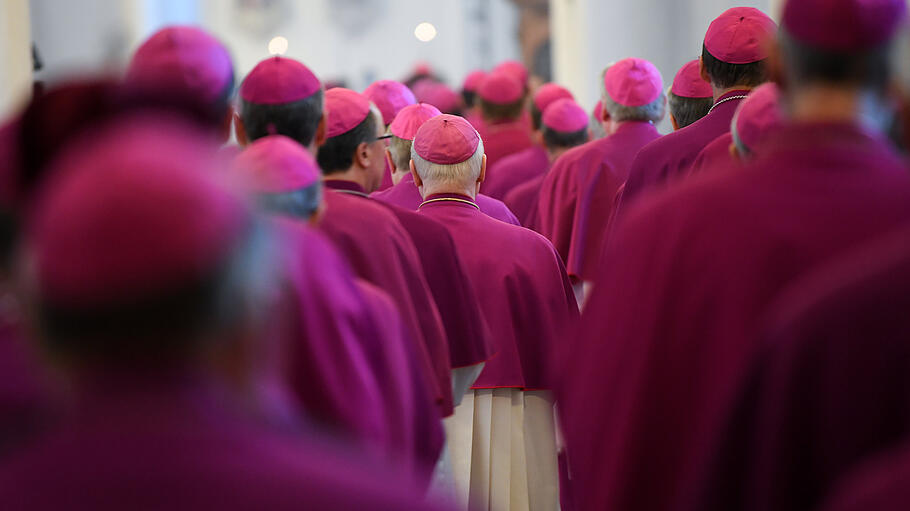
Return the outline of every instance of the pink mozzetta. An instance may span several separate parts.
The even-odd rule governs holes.
[[[412,143],[416,154],[425,160],[433,163],[446,165],[460,163],[470,158],[476,152],[480,142],[480,136],[470,123],[463,118],[458,116],[444,114],[428,119],[418,130]]]
[[[719,16],[710,24],[705,36],[704,45],[708,52],[717,59],[723,62],[733,64],[745,64],[759,61],[767,58],[769,48],[768,43],[777,31],[777,27],[773,20],[760,10],[749,7],[734,7],[726,11]],[[831,9],[830,2],[820,0],[825,6],[819,7],[823,10]],[[794,0],[799,4],[804,0]]]
[[[406,86],[399,82],[391,80],[381,80],[375,82],[365,89],[363,95],[378,107],[382,115],[384,124],[389,125],[402,108],[409,105],[413,105],[417,101],[413,92]]]
[[[785,33],[803,43],[816,48],[835,51],[858,51],[878,46],[890,40],[901,25],[906,15],[906,0],[792,0],[785,3],[781,24]]]
[[[468,92],[476,92],[480,84],[487,74],[484,70],[475,70],[468,74],[464,80],[462,86],[462,90]]]
[[[738,141],[749,150],[753,150],[767,133],[782,125],[783,117],[779,102],[779,90],[776,84],[766,83],[755,89],[748,96],[739,106],[732,121],[731,132],[734,139]]]
[[[461,97],[445,84],[434,80],[426,79],[418,82],[414,88],[415,95],[419,102],[431,104],[444,112],[453,112],[459,110]]]
[[[510,60],[502,62],[493,69],[493,73],[503,72],[511,76],[523,86],[527,83],[529,74],[525,65],[520,62],[513,60]]]
[[[321,173],[315,160],[305,148],[293,140],[282,135],[271,135],[259,139],[251,144],[234,159],[233,166],[236,174],[247,186],[250,191],[257,193],[280,193],[300,190],[320,181]]]
[[[251,221],[244,200],[216,179],[223,174],[215,157],[216,148],[209,139],[184,125],[151,117],[131,117],[76,140],[50,165],[48,182],[39,196],[27,229],[27,244],[35,265],[38,292],[46,302],[68,306],[90,306],[120,303],[138,296],[149,296],[202,276],[216,268],[236,246]]]
[[[312,71],[303,64],[293,59],[276,56],[262,61],[247,75],[240,89],[240,95],[242,99],[250,103],[270,105],[285,104],[306,99],[321,89],[321,83]]]
[[[671,93],[679,97],[692,98],[709,98],[713,97],[713,91],[711,85],[702,78],[700,70],[700,61],[697,59],[686,63],[676,74],[671,89]]]
[[[589,119],[588,115],[583,108],[576,104],[574,100],[567,98],[563,98],[555,101],[547,107],[542,116],[542,122],[544,126],[558,132],[570,133],[580,131],[587,128]]]
[[[131,61],[127,75],[127,80],[132,83],[177,87],[193,92],[208,101],[213,101],[220,97],[226,97],[233,78],[233,68],[230,56],[226,48],[215,38],[197,27],[185,26],[172,26],[161,29],[150,37],[138,48]]]
[[[424,103],[419,103],[414,105],[410,105],[402,109],[391,124],[390,129],[391,133],[397,137],[406,140],[413,140],[419,128],[428,120],[443,114],[440,110],[432,105]]]
[[[644,59],[632,58],[627,58],[617,62],[609,67],[604,77],[604,87],[610,98],[619,105],[634,107],[646,105],[656,100],[660,95],[663,89],[663,85],[660,73],[652,63]]]
[[[477,92],[481,99],[489,103],[498,104],[506,104],[513,103],[520,100],[524,92],[523,85],[518,81],[511,74],[503,72],[493,72],[485,77],[483,81],[481,82]]]
[[[350,131],[366,119],[370,112],[370,103],[363,95],[349,89],[341,88],[334,88],[325,92],[325,107],[328,118],[326,132],[328,138],[334,137]]]
[[[533,97],[533,103],[539,112],[544,112],[550,104],[560,99],[566,98],[574,100],[574,97],[570,91],[564,87],[555,83],[545,83],[536,90]]]

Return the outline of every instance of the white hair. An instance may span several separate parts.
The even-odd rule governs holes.
[[[616,122],[629,121],[648,121],[656,123],[662,120],[666,113],[666,96],[662,90],[660,94],[655,100],[648,104],[636,107],[632,107],[619,104],[612,99],[606,89],[605,80],[605,75],[613,64],[610,64],[602,71],[600,83],[603,108],[609,113],[612,120]]]
[[[466,189],[472,187],[480,175],[484,153],[483,141],[479,139],[478,146],[473,155],[466,160],[456,164],[436,164],[421,158],[412,146],[411,151],[411,156],[418,174],[423,182],[425,187],[430,188],[455,187]]]

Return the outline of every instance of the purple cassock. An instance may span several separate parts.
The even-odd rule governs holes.
[[[276,311],[285,320],[273,323],[283,335],[280,361],[274,365],[280,367],[298,403],[311,421],[342,437],[351,437],[363,443],[381,458],[399,463],[422,483],[426,483],[443,443],[443,434],[437,410],[425,383],[424,368],[411,336],[402,326],[398,312],[383,292],[365,282],[355,280],[349,266],[322,235],[297,221],[275,217],[272,223],[280,234],[286,282],[285,294]]]
[[[713,436],[714,442],[695,472],[694,496],[685,509],[716,510],[725,509],[780,510],[818,509],[844,478],[869,459],[902,445],[910,433],[910,345],[906,342],[910,333],[910,230],[906,228],[835,258],[790,285],[769,309],[761,345],[725,426]]]
[[[0,498],[8,509],[52,510],[61,509],[239,509],[431,509],[407,477],[336,446],[312,433],[294,434],[273,430],[237,411],[228,411],[223,396],[185,375],[156,373],[154,378],[144,379],[135,375],[94,379],[86,389],[80,388],[78,411],[27,451],[5,460],[0,472]]]
[[[515,214],[522,226],[536,230],[538,215],[538,199],[541,187],[546,175],[541,175],[515,187],[505,195],[503,201],[510,210]]]
[[[419,212],[443,224],[450,232],[495,340],[498,354],[489,360],[472,388],[489,388],[512,387],[533,390],[552,388],[548,379],[551,357],[563,339],[565,330],[578,314],[573,292],[560,260],[550,244],[541,236],[530,230],[496,221],[481,213],[470,197],[451,194],[441,194],[427,197]]]
[[[484,144],[484,150],[487,157],[487,168],[492,168],[507,156],[518,153],[534,145],[531,135],[529,116],[517,120],[493,123],[486,123],[481,133]]]
[[[320,224],[320,228],[347,258],[357,276],[375,285],[390,295],[398,307],[409,331],[418,341],[419,355],[424,367],[428,385],[444,417],[453,412],[449,350],[441,318],[424,275],[417,251],[411,239],[396,217],[383,206],[363,199],[359,195],[367,196],[362,191],[342,189],[349,183],[328,179],[325,183],[327,188],[340,187],[325,194],[326,213]]]
[[[705,146],[699,153],[694,161],[690,171],[690,176],[715,169],[728,169],[732,167],[738,167],[741,163],[730,155],[730,146],[733,142],[732,134],[728,132],[718,137]]]
[[[714,139],[730,130],[730,125],[738,105],[748,94],[749,90],[733,90],[719,97],[712,108],[706,116],[686,127],[669,134],[642,149],[635,159],[630,170],[622,201],[623,208],[644,193],[657,189],[686,177],[699,152]]]
[[[408,172],[398,184],[387,190],[371,194],[370,197],[383,202],[401,207],[409,210],[416,211],[423,200],[419,190],[416,186],[412,175]],[[482,212],[495,219],[515,225],[520,225],[519,221],[506,205],[501,201],[479,193],[476,201]]]
[[[535,144],[519,152],[505,156],[494,166],[488,164],[485,179],[481,186],[481,190],[484,194],[502,201],[509,191],[524,183],[528,182],[545,174],[550,167],[550,161],[547,152],[542,146]]]
[[[903,511],[910,500],[910,443],[868,462],[838,485],[838,489],[829,498],[827,504],[821,507],[821,511]]]
[[[537,226],[539,231],[551,241],[565,262],[569,275],[582,280],[593,280],[611,216],[614,208],[614,199],[619,188],[626,181],[632,162],[639,150],[660,137],[656,129],[651,123],[630,121],[621,124],[612,136],[592,141],[568,151],[558,158],[544,180],[539,193]]]
[[[849,249],[910,221],[910,174],[884,138],[849,123],[801,123],[780,128],[764,139],[760,155],[740,172],[707,175],[635,205],[618,220],[606,245],[593,291],[587,304],[579,337],[567,357],[559,394],[575,494],[584,509],[669,509],[685,492],[691,468],[724,418],[756,347],[758,321],[767,304],[798,275],[842,250]]]

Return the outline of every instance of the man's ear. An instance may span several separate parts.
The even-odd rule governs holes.
[[[323,145],[326,141],[328,137],[327,136],[326,128],[327,124],[327,116],[324,111],[321,117],[317,126],[316,133],[314,139],[315,145],[317,148]]]
[[[669,115],[672,126],[674,131],[678,130],[679,128],[678,123],[675,117],[671,112]]]
[[[731,158],[737,162],[742,162],[742,157],[739,152],[735,144],[731,142],[728,148],[729,153]]]
[[[232,106],[228,106],[222,121],[218,136],[221,143],[227,143],[230,138],[232,130],[232,123],[235,116],[234,109]]]
[[[240,146],[247,146],[249,142],[242,119],[237,111],[233,111],[233,121],[235,134],[237,141]]]
[[[393,173],[397,171],[398,170],[393,159],[389,149],[385,149],[384,153],[390,170]]]
[[[480,172],[478,176],[477,183],[480,184],[485,180],[485,174],[487,166],[487,158],[486,154],[484,154],[482,160],[482,162]]]
[[[711,81],[710,77],[707,72],[706,68],[704,64],[703,57],[699,56],[699,70],[701,78],[706,82],[711,83]]]
[[[543,128],[540,128],[542,129],[535,132],[534,132],[533,136],[534,140],[537,145],[544,146]]]
[[[766,68],[769,80],[778,84],[781,90],[786,90],[787,86],[786,77],[783,68],[782,55],[780,46],[777,40],[772,40],[767,43],[768,47],[768,57],[766,60]]]
[[[361,142],[356,148],[353,159],[355,164],[360,167],[365,168],[370,167],[370,159],[369,148],[370,144],[365,142]]]
[[[309,225],[314,227],[318,225],[321,221],[324,216],[326,208],[324,201],[320,203],[316,211],[310,216],[309,221]]]
[[[422,180],[416,170],[416,167],[413,160],[410,160],[409,164],[411,173],[413,177],[415,185],[419,188],[423,186]]]

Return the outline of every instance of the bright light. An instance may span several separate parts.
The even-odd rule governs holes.
[[[419,40],[423,42],[428,42],[434,39],[437,35],[437,31],[434,25],[428,22],[422,22],[415,27],[414,33],[415,37]]]
[[[288,40],[284,37],[280,36],[276,36],[269,42],[268,46],[268,50],[270,54],[275,55],[284,55],[288,48]]]

